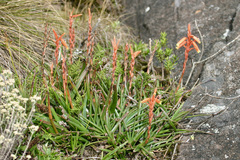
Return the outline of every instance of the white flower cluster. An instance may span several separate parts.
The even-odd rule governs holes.
[[[10,86],[14,85],[15,81],[13,78],[9,78],[12,76],[12,72],[9,70],[3,70],[2,76],[0,78],[0,87],[5,87],[6,85]]]
[[[36,132],[39,128],[39,126],[37,126],[33,125],[29,127],[29,129],[31,132],[32,133]]]
[[[15,154],[11,154],[12,159],[15,160],[17,157]],[[31,155],[27,155],[26,158],[27,159],[31,159],[32,158]]]
[[[36,95],[32,96],[34,97],[30,97],[31,102],[34,103],[37,101],[41,100],[41,97],[39,97]]]
[[[21,157],[16,157],[18,149],[15,154],[10,154],[15,152],[15,144],[21,144],[26,129],[29,129],[31,133],[29,139],[29,143],[33,134],[38,130],[38,126],[33,125],[29,127],[28,126],[31,121],[33,115],[35,111],[35,103],[42,98],[35,95],[29,98],[25,98],[21,96],[19,91],[14,85],[15,81],[12,77],[12,72],[8,70],[4,70],[2,74],[0,74],[0,159],[8,159],[12,156],[12,159],[16,159],[20,158],[21,159],[25,158],[29,159],[32,157],[29,155],[25,156],[26,150]],[[26,112],[27,107],[30,107],[31,109],[29,113]],[[30,106],[26,104],[29,100],[31,101]]]

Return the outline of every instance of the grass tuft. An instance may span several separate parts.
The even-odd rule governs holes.
[[[41,57],[41,52],[43,48],[42,40],[44,35],[44,24],[48,23],[55,27],[60,28],[60,24],[65,22],[59,15],[51,3],[51,1],[39,0],[40,1],[28,0],[21,1],[15,0],[0,0],[0,31],[1,29],[0,38],[0,48],[1,58],[0,56],[1,65],[5,68],[13,69],[9,59],[10,55],[9,50],[11,50],[12,54],[13,62],[11,62],[15,64],[18,74],[22,74],[31,71],[36,64],[38,64]],[[47,51],[46,56],[47,61],[50,59],[51,55]]]

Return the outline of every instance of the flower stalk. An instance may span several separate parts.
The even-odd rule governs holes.
[[[73,18],[75,18],[80,16],[83,14],[72,15],[73,13],[73,11],[72,11],[69,16],[69,38],[70,52],[70,61],[71,65],[73,63],[72,58],[73,51],[75,44],[75,32],[73,26]]]
[[[110,92],[109,96],[110,98],[111,96],[113,91],[113,87],[115,79],[115,73],[117,61],[117,53],[118,47],[120,40],[116,41],[116,40],[115,36],[113,40],[112,41],[113,52],[113,56],[112,60],[113,58],[112,66],[113,64],[112,71],[112,80],[110,88]],[[106,109],[108,112],[108,107],[110,106],[111,100],[109,97],[108,105],[107,109]],[[103,110],[105,109],[104,107]]]
[[[140,51],[133,52],[133,50],[131,46],[130,45],[131,58],[130,69],[132,70],[129,71],[130,75],[130,79],[129,90],[129,94],[131,97],[131,92],[132,82],[134,75],[133,71],[135,63],[135,58],[142,52]]]
[[[184,60],[182,73],[180,78],[179,83],[177,87],[176,92],[177,92],[181,84],[182,79],[186,69],[186,64],[188,60],[188,55],[191,50],[194,49],[199,53],[200,51],[196,43],[196,42],[200,44],[201,43],[199,39],[195,36],[191,34],[191,28],[189,23],[188,26],[188,32],[187,37],[182,38],[176,45],[176,49],[178,49],[182,47],[186,48],[185,49],[185,60]]]
[[[50,80],[51,86],[54,86],[54,82],[53,69],[53,61],[50,66],[50,74],[51,72],[50,76]]]
[[[154,92],[152,96],[152,97],[144,99],[144,100],[140,102],[142,103],[147,103],[149,107],[149,120],[148,133],[147,140],[146,138],[145,144],[147,144],[149,140],[150,136],[151,125],[153,117],[153,112],[155,103],[159,103],[159,104],[161,103],[160,98],[161,100],[161,96],[158,96],[156,97],[157,88],[155,88]]]
[[[120,40],[116,41],[116,40],[115,36],[113,40],[112,39],[113,54],[113,60],[112,64],[113,66],[112,71],[112,75],[111,90],[111,94],[112,92],[113,86],[115,79],[115,72],[117,65],[116,66],[117,62],[117,53],[118,47]]]
[[[124,59],[124,76],[123,81],[125,84],[126,87],[127,73],[127,68],[128,54],[127,54],[129,50],[129,46],[127,42],[125,46]]]
[[[61,53],[62,59],[62,74],[63,82],[64,96],[66,96],[66,92],[67,80],[67,71],[66,64],[66,60],[65,55],[64,57]]]
[[[92,58],[92,49],[90,48],[94,47],[91,45],[94,43],[91,42],[92,38],[92,25],[91,27],[92,15],[89,7],[88,10],[89,18],[88,23],[89,27],[88,31],[88,35],[87,50],[87,56],[88,58],[90,55],[90,61],[87,57],[87,60],[86,63],[90,62],[91,67],[93,63]]]
[[[59,49],[61,46],[59,42],[61,41],[64,46],[68,49],[66,42],[62,39],[62,38],[65,33],[63,33],[59,38],[55,30],[53,29],[54,34],[55,38],[55,43],[56,47],[55,52],[54,56],[55,54],[56,66],[58,63]]]

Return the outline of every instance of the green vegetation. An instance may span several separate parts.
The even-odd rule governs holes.
[[[178,124],[189,112],[180,110],[183,104],[182,99],[188,94],[182,88],[176,91],[176,84],[170,77],[171,71],[176,64],[176,57],[168,47],[166,33],[162,33],[159,40],[156,40],[153,46],[135,42],[130,43],[129,36],[124,36],[120,43],[113,35],[122,36],[121,27],[118,21],[111,21],[112,28],[108,29],[100,27],[101,31],[95,32],[93,24],[94,18],[89,10],[85,30],[79,30],[74,24],[84,19],[85,15],[69,15],[74,23],[69,23],[69,32],[67,36],[58,31],[46,27],[44,32],[38,33],[43,39],[38,41],[44,51],[37,50],[37,57],[32,57],[35,63],[26,75],[27,79],[23,82],[17,73],[21,66],[27,68],[22,62],[16,61],[14,54],[19,54],[6,42],[0,44],[10,53],[12,67],[15,72],[15,81],[12,87],[18,87],[23,97],[31,97],[38,94],[42,99],[35,98],[35,102],[22,103],[20,98],[14,100],[25,106],[24,111],[29,118],[25,125],[33,124],[40,127],[34,131],[21,130],[21,134],[31,138],[21,138],[21,143],[10,145],[14,148],[4,155],[5,156],[20,159],[21,157],[29,159],[34,156],[40,159],[64,159],[93,157],[101,159],[122,159],[134,157],[138,159],[145,157],[149,159],[165,158],[172,153],[172,149],[177,142],[180,135],[190,131],[178,128]],[[71,45],[79,31],[86,35],[85,42],[77,52],[79,44]],[[161,65],[161,73],[155,72],[151,56],[155,54]],[[6,141],[4,128],[0,133],[0,151],[3,150]],[[135,69],[135,64],[150,57],[144,68]],[[0,82],[2,90],[9,89],[5,80]],[[108,31],[109,35],[105,36],[95,33]],[[35,103],[37,108],[34,117],[32,114]],[[0,111],[0,117],[4,118],[5,110]],[[15,37],[15,49],[19,47],[16,43],[19,39]],[[6,1],[0,1],[7,8]],[[11,28],[6,28],[6,32],[10,32]],[[6,128],[8,124],[0,124]],[[23,50],[29,48],[23,45]],[[30,42],[25,43],[31,47]],[[5,98],[1,95],[1,101]],[[29,52],[26,56],[31,57]],[[7,39],[8,36],[1,35]],[[64,38],[68,36],[70,40]]]
[[[172,49],[168,48],[167,47],[167,37],[166,39],[167,34],[163,32],[164,33],[161,33],[160,43],[158,43],[158,49],[156,51],[156,56],[161,64],[162,72],[162,78],[164,81],[164,69],[166,70],[167,74],[170,74],[170,72],[173,68],[174,69],[177,59],[177,56],[173,54],[172,53]]]
[[[91,148],[94,152],[94,155],[103,159],[134,157],[137,155],[140,157],[156,158],[154,151],[162,149],[164,153],[169,151],[169,146],[173,146],[178,137],[187,130],[177,129],[177,123],[188,113],[180,111],[182,105],[177,103],[181,96],[177,98],[171,93],[174,92],[174,87],[167,90],[161,90],[160,88],[168,86],[163,86],[160,80],[153,81],[148,73],[144,72],[136,76],[136,80],[132,87],[129,89],[131,78],[127,71],[126,84],[123,77],[125,76],[123,69],[119,72],[116,65],[116,71],[114,75],[116,81],[112,82],[113,78],[109,70],[103,71],[104,66],[87,65],[91,62],[85,62],[80,59],[73,64],[66,64],[69,68],[67,84],[64,92],[64,80],[61,76],[65,74],[61,68],[62,62],[53,69],[53,73],[48,69],[44,70],[49,74],[49,80],[47,77],[47,87],[44,87],[43,96],[47,98],[40,104],[46,108],[51,108],[51,112],[45,112],[40,108],[35,118],[34,123],[41,125],[42,131],[36,135],[41,141],[41,143],[45,142],[51,143],[62,152],[67,149],[71,155],[76,154],[80,157],[86,157],[85,149]],[[154,88],[159,88],[156,94],[166,98],[160,98],[161,103],[155,105],[153,110],[154,118],[151,123],[150,137],[148,143],[145,143],[148,135],[147,130],[149,123],[149,118],[148,114],[149,106],[141,103],[142,100],[152,96]],[[101,47],[97,45],[97,52],[93,52],[93,60],[99,61],[96,56],[100,57],[107,52],[101,52]],[[124,50],[119,49],[117,55],[124,55]],[[177,96],[183,94],[182,90],[178,90]],[[107,57],[107,61],[112,61],[111,57]],[[120,56],[118,62],[124,61]],[[52,119],[48,117],[52,113]],[[107,72],[110,76],[105,76]],[[53,84],[50,79],[54,80]],[[114,69],[114,66],[109,67]]]

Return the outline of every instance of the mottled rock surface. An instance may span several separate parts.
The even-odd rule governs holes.
[[[192,96],[184,103],[184,109],[195,108],[195,113],[205,113],[212,116],[204,116],[191,119],[191,123],[195,124],[192,128],[197,126],[201,129],[212,134],[194,134],[194,140],[190,140],[190,135],[184,135],[183,142],[179,147],[178,160],[220,160],[224,159],[235,160],[240,160],[240,80],[240,38],[224,50],[212,58],[202,63],[197,65],[192,77],[188,85],[190,89],[199,78],[199,85],[193,89]],[[160,32],[165,31],[167,32],[170,45],[175,46],[176,42],[186,35],[187,31],[187,24],[190,23],[192,27],[192,33],[199,37],[199,34],[195,25],[196,20],[203,39],[204,45],[202,60],[214,54],[234,39],[240,34],[240,0],[149,0],[125,0],[126,12],[128,13],[126,23],[134,28],[136,35],[148,43],[148,38],[159,38]],[[184,84],[188,76],[193,62],[198,61],[201,54],[191,51],[189,55],[189,60],[187,64],[187,68],[184,78]],[[180,75],[184,58],[184,48],[174,52],[179,56],[179,64],[175,72],[176,77]]]

